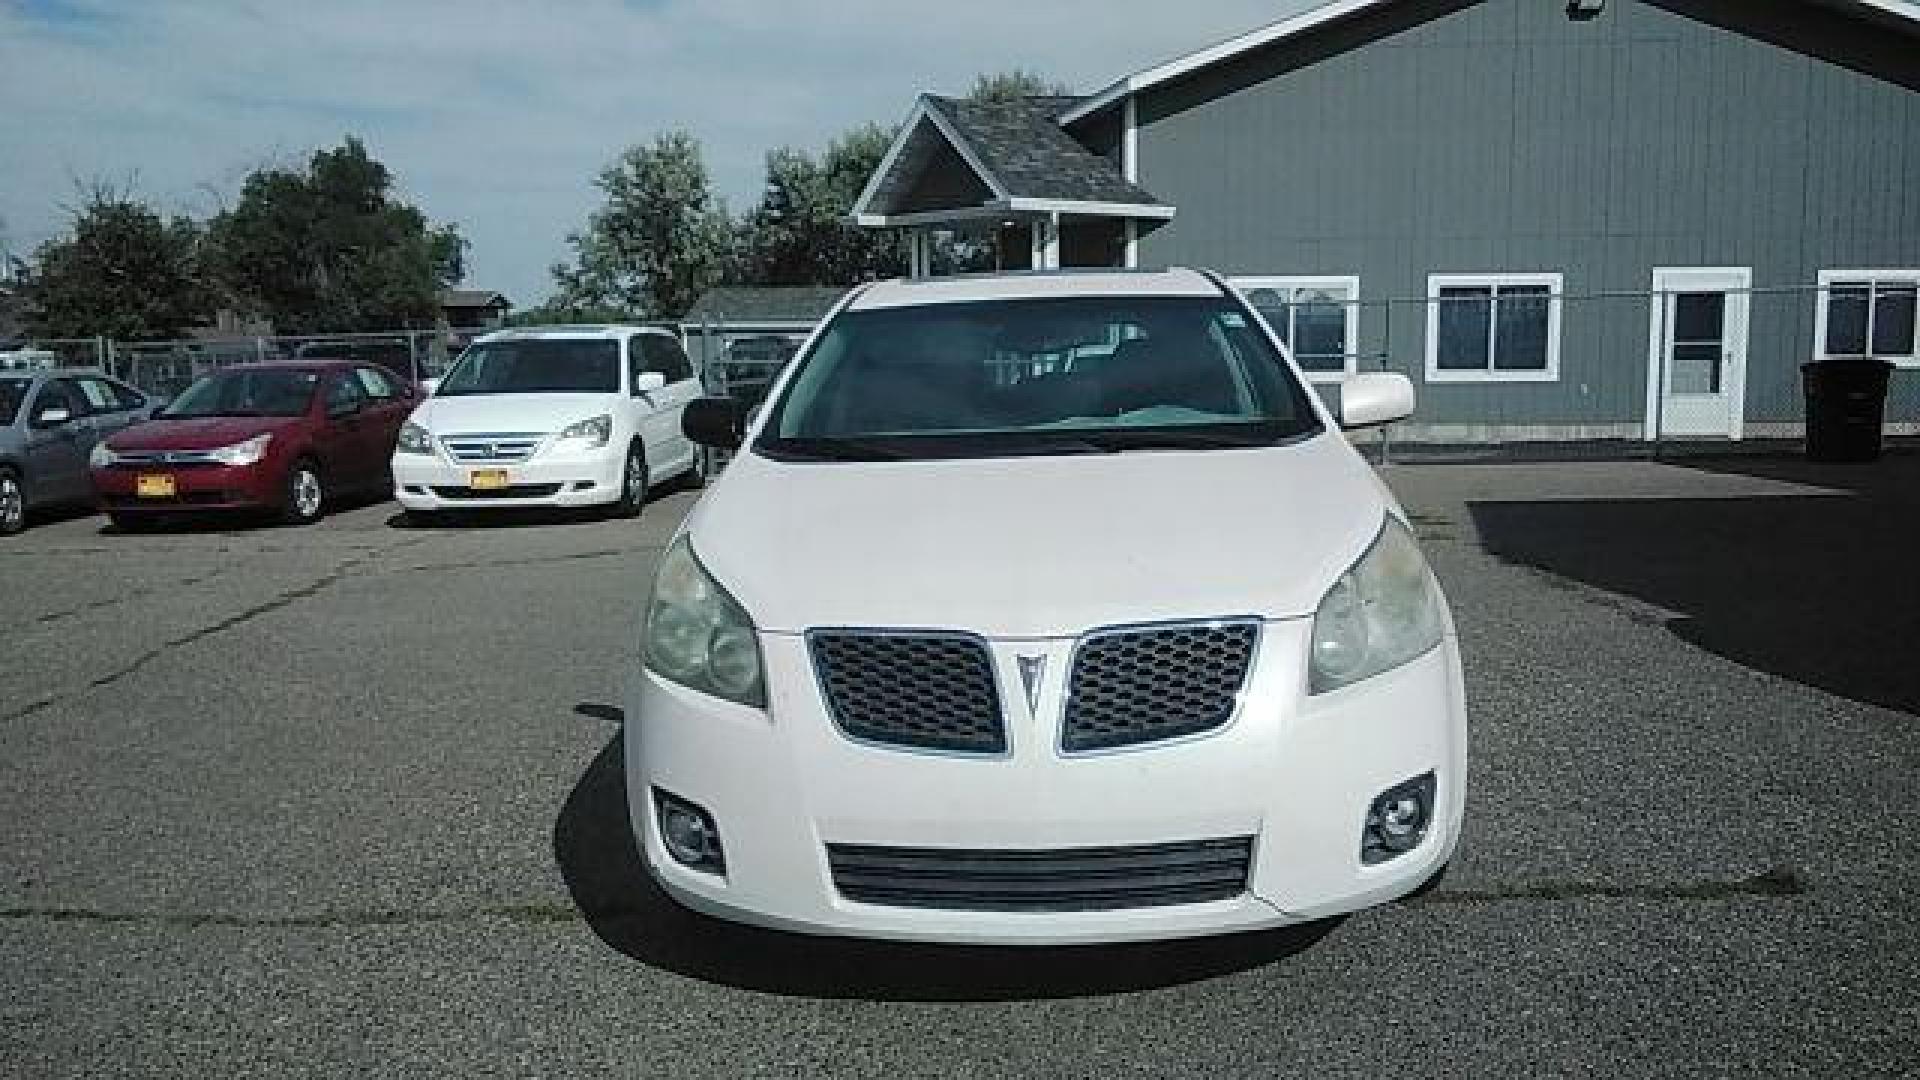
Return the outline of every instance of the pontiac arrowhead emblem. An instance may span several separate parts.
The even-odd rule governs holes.
[[[1047,661],[1045,655],[1022,655],[1017,657],[1017,665],[1031,713],[1038,716],[1040,693],[1044,683],[1044,676]]]

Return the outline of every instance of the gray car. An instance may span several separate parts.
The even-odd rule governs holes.
[[[89,502],[92,496],[88,457],[98,440],[149,417],[155,405],[143,393],[96,370],[61,369],[45,371],[0,372],[0,536],[16,533],[24,527],[28,511],[38,507]]]

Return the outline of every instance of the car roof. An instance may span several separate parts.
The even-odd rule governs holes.
[[[644,334],[676,337],[672,331],[659,327],[624,324],[558,324],[514,328],[491,332],[474,339],[475,344],[499,341],[553,339],[591,340],[596,339],[619,339]]]
[[[1224,293],[1214,279],[1195,270],[1179,267],[1154,271],[1086,269],[1017,272],[878,282],[859,292],[848,306],[848,310],[861,311],[934,304],[989,300],[1087,296],[1123,296],[1218,297]]]

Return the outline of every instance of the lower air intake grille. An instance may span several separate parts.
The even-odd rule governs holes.
[[[1223,726],[1231,719],[1248,673],[1258,635],[1258,622],[1246,620],[1173,625],[1099,632],[1086,638],[1075,655],[1061,743],[1067,752],[1089,752],[1194,735]]]
[[[828,856],[836,887],[846,899],[875,905],[952,910],[1061,912],[1109,910],[1190,904],[1234,898],[1246,890],[1253,842],[1251,836],[1143,846],[1038,850],[979,850],[828,845]]]
[[[896,633],[837,631],[813,631],[808,637],[816,674],[834,721],[849,737],[866,742],[955,753],[998,754],[1007,746],[991,661],[983,641],[959,634]]]

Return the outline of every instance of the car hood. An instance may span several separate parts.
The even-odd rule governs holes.
[[[539,393],[535,394],[499,394],[428,398],[415,409],[412,419],[435,435],[470,433],[518,434],[547,433],[559,430],[575,422],[611,412],[621,396],[615,394]]]
[[[795,633],[818,627],[949,628],[1004,638],[1073,636],[1095,627],[1170,620],[1254,615],[1271,619],[1310,616],[1332,582],[1362,553],[1377,533],[1392,498],[1368,466],[1334,433],[1289,446],[1256,449],[881,463],[782,463],[742,453],[692,513],[687,527],[696,555],[766,632]]]
[[[299,428],[305,420],[300,417],[198,417],[171,419],[163,418],[146,421],[115,434],[106,441],[109,449],[120,452],[137,452],[209,450],[234,444],[264,433],[277,434]]]

